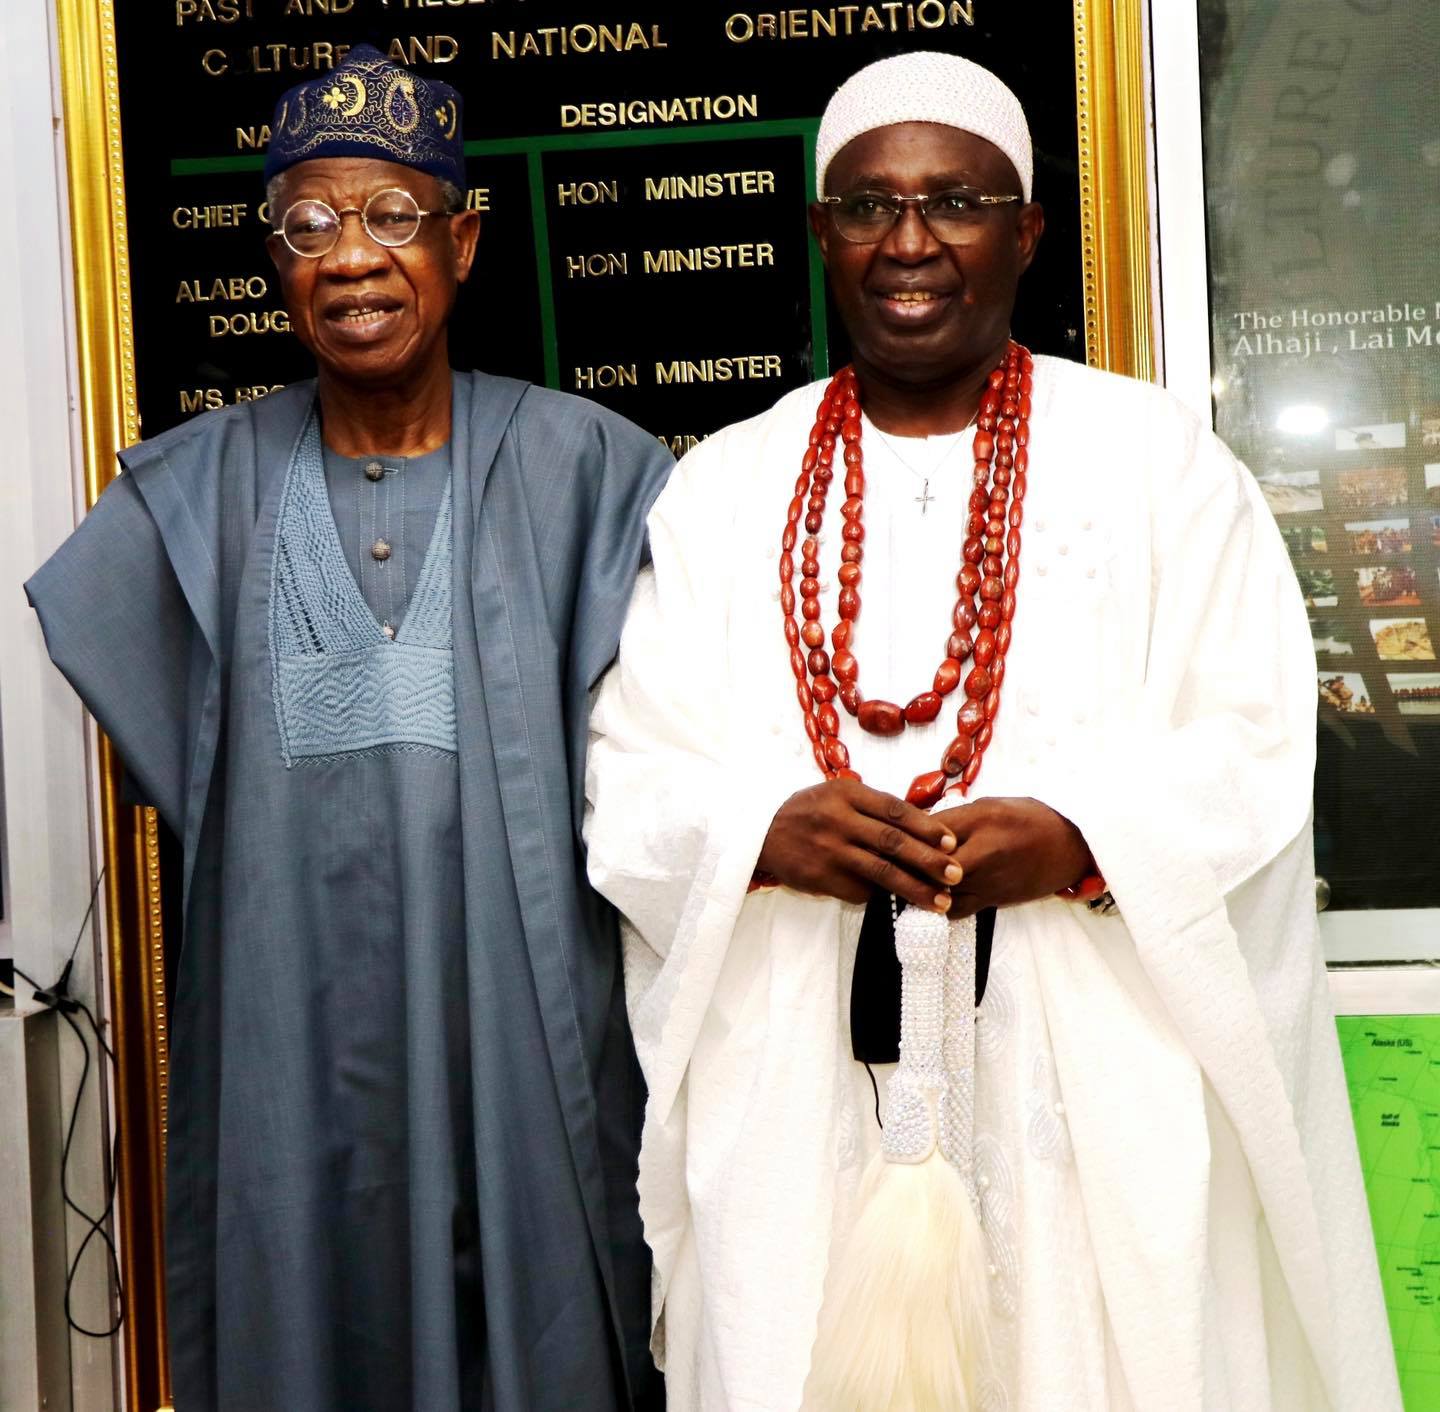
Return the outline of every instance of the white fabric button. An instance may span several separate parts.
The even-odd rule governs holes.
[[[1062,542],[1057,548],[1057,552],[1062,555],[1068,554],[1068,545]]]
[[[1034,527],[1037,532],[1044,533],[1046,526],[1044,519],[1037,519],[1034,523]]]
[[[987,1271],[990,1278],[997,1278],[999,1274],[999,1270],[997,1266],[993,1264],[987,1265]]]
[[[990,1178],[984,1174],[980,1174],[977,1179],[977,1186],[982,1190],[987,1190],[990,1186]]]
[[[1066,1111],[1065,1104],[1057,1101],[1053,1106],[1054,1113],[1058,1116],[1064,1116]]]

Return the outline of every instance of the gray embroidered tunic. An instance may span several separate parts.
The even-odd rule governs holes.
[[[488,1407],[474,1151],[452,647],[450,482],[446,477],[407,604],[397,589],[383,596],[399,627],[387,638],[345,555],[327,487],[318,424],[311,419],[287,471],[276,511],[274,554],[242,579],[233,668],[238,681],[271,681],[270,701],[248,690],[232,697],[230,758],[244,770],[229,794],[227,833],[257,839],[246,855],[265,884],[230,897],[228,924],[257,939],[254,963],[266,1003],[249,1014],[271,1061],[237,1077],[258,1144],[272,1151],[247,1183],[242,1208],[285,1230],[285,1241],[238,1242],[217,1299],[217,1319],[246,1325],[256,1346],[286,1351],[285,1382],[302,1406],[349,1408]],[[273,1392],[275,1371],[248,1360],[231,1370],[228,1386],[235,1405],[259,1408]]]
[[[451,612],[451,486],[444,482],[427,550],[411,557],[419,566],[413,598],[407,602],[403,584],[373,584],[374,602],[368,602],[346,562],[327,487],[318,421],[313,418],[300,438],[281,492],[268,603],[272,690],[285,766],[364,753],[456,749]],[[376,538],[369,558],[384,570],[402,571],[388,540]],[[406,535],[404,524],[396,524],[402,557]],[[386,617],[377,622],[376,601]]]
[[[185,929],[174,999],[166,1271],[176,1412],[402,1412],[562,1412],[624,1408],[650,1387],[648,1269],[634,1193],[642,1092],[625,1021],[614,915],[585,887],[578,835],[588,693],[613,655],[643,545],[643,520],[669,466],[654,440],[599,407],[501,379],[456,375],[452,456],[424,550],[401,527],[410,591],[390,639],[342,546],[355,532],[329,492],[309,384],[195,421],[124,454],[127,471],[28,588],[54,656],[115,742],[139,786],[185,843]]]

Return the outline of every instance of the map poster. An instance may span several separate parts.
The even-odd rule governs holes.
[[[1440,1015],[1341,1015],[1337,1022],[1377,1249],[1380,1272],[1407,1412],[1427,1412],[1440,1407]]]

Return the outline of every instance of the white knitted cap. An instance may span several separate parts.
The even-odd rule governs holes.
[[[1023,109],[1012,91],[988,69],[957,55],[922,50],[878,61],[858,71],[842,84],[826,106],[817,137],[816,166],[817,197],[825,193],[825,176],[833,157],[850,141],[877,128],[908,122],[931,122],[970,132],[991,142],[1010,159],[1020,179],[1024,200],[1031,199],[1033,162],[1031,138]]]

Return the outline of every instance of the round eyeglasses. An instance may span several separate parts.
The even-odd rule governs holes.
[[[1022,200],[1017,194],[993,195],[969,187],[957,187],[926,195],[905,196],[892,192],[867,190],[821,198],[821,204],[829,208],[836,230],[847,242],[872,245],[884,239],[895,226],[907,204],[916,206],[929,231],[941,244],[961,244],[973,237],[995,207]]]
[[[331,251],[339,241],[344,216],[358,215],[367,234],[375,243],[388,248],[402,247],[415,239],[425,217],[452,214],[443,210],[423,210],[409,192],[398,187],[377,191],[360,207],[347,207],[338,211],[319,199],[306,199],[295,202],[285,211],[277,230],[291,251],[302,258],[319,258]]]

